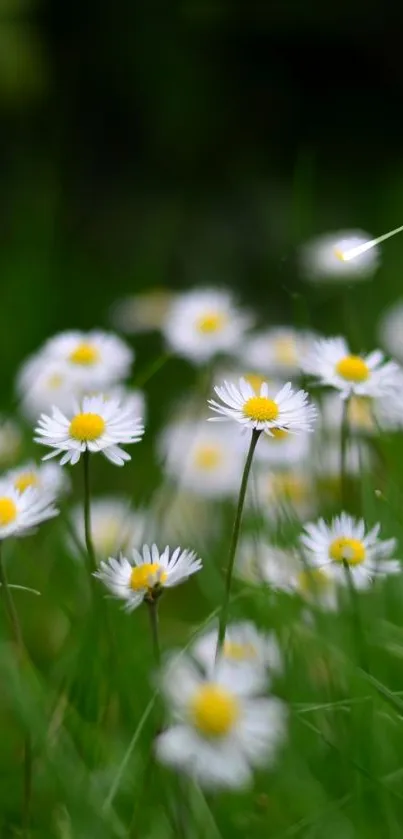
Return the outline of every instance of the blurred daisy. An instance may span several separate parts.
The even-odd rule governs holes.
[[[403,427],[403,376],[400,370],[394,381],[395,390],[383,394],[381,399],[353,395],[349,398],[347,412],[350,433],[356,436],[370,436],[378,434],[383,430],[393,432]],[[325,430],[339,434],[343,417],[343,403],[336,393],[325,393],[321,403],[321,421]]]
[[[400,561],[390,559],[396,547],[396,539],[381,541],[378,537],[380,529],[379,523],[367,533],[364,520],[354,519],[345,512],[333,519],[329,526],[322,518],[316,523],[308,523],[304,528],[301,541],[307,560],[312,566],[326,570],[338,582],[346,584],[346,567],[347,565],[356,588],[367,588],[374,577],[400,573]]]
[[[0,467],[4,467],[15,462],[18,458],[22,445],[22,434],[20,428],[14,420],[6,418],[0,416]]]
[[[58,409],[54,408],[51,417],[42,414],[35,432],[38,436],[34,438],[36,442],[54,449],[51,453],[45,456],[44,460],[61,455],[61,466],[67,463],[76,464],[84,452],[102,452],[106,458],[119,467],[131,459],[129,454],[120,447],[120,443],[130,444],[138,442],[145,432],[142,422],[133,415],[131,406],[121,406],[117,400],[96,396],[94,397],[84,397],[80,406],[76,404],[75,408],[68,418]]]
[[[144,511],[132,510],[130,500],[116,497],[92,498],[91,505],[91,532],[94,549],[98,560],[117,555],[121,551],[125,553],[131,552],[134,547],[142,545],[146,537],[149,524],[149,518]],[[76,539],[82,546],[83,551],[85,551],[85,537],[82,504],[76,506],[71,513],[71,523]],[[77,553],[76,547],[69,537],[68,544]]]
[[[223,290],[205,288],[200,290],[193,290],[176,297],[169,310],[163,329],[163,333],[168,344],[174,352],[191,360],[196,363],[202,364],[219,353],[231,352],[235,349],[249,324],[249,319],[238,311],[234,304],[230,292]]]
[[[41,352],[24,362],[18,374],[16,385],[22,412],[29,422],[36,421],[41,412],[50,410],[53,406],[58,408],[62,411],[69,410],[73,398],[79,396],[78,384],[73,378],[66,365],[58,361],[53,361],[46,357]]]
[[[298,331],[290,327],[274,327],[251,336],[242,347],[241,354],[243,364],[266,374],[279,376],[286,378],[300,375],[301,365],[301,360],[312,345],[315,340],[313,333]]]
[[[350,250],[366,243],[371,240],[371,235],[359,230],[351,230],[322,235],[306,243],[301,250],[301,266],[306,279],[319,282],[330,281],[348,282],[368,279],[374,274],[379,264],[379,248],[373,247],[352,259],[345,259],[344,254]]]
[[[116,334],[99,331],[84,332],[74,331],[66,331],[55,336],[47,341],[42,349],[43,356],[53,361],[65,364],[68,371],[79,385],[87,389],[101,388],[112,385],[128,375],[134,355],[133,351]]]
[[[285,467],[300,466],[305,463],[310,453],[310,439],[308,435],[300,435],[292,434],[283,429],[273,429],[271,435],[263,435],[256,452],[256,461],[261,463],[268,464],[274,467]]]
[[[21,536],[28,535],[36,525],[56,516],[59,511],[53,506],[54,496],[44,491],[29,486],[22,494],[11,483],[1,482],[0,487],[0,540],[13,536]]]
[[[312,424],[316,417],[316,409],[308,400],[308,395],[304,390],[294,391],[289,382],[276,394],[270,395],[269,385],[265,382],[261,385],[259,395],[245,379],[240,379],[238,385],[230,382],[224,382],[223,386],[216,386],[214,390],[221,401],[208,400],[211,410],[220,415],[209,420],[216,421],[234,420],[242,425],[244,429],[259,430],[271,435],[275,429],[280,429],[295,433],[303,431],[312,431]]]
[[[162,762],[188,774],[205,788],[234,788],[247,786],[252,780],[252,768],[272,763],[285,734],[286,713],[283,705],[278,699],[257,696],[256,683],[249,668],[229,669],[218,664],[213,676],[205,678],[189,658],[177,656],[167,663],[162,678],[162,687],[176,722],[158,737],[156,744],[157,757]]]
[[[21,494],[25,492],[29,487],[33,487],[48,494],[53,497],[57,496],[68,488],[69,484],[68,477],[58,464],[45,464],[37,465],[32,460],[15,469],[11,470],[6,474],[5,479]]]
[[[145,600],[151,600],[157,597],[163,589],[175,586],[185,581],[193,574],[202,569],[202,562],[193,551],[176,548],[171,554],[168,545],[161,554],[154,543],[151,547],[144,545],[141,553],[133,548],[131,561],[122,556],[118,559],[112,557],[106,562],[101,562],[99,571],[93,575],[101,580],[114,596],[125,601],[124,609],[129,612],[134,610]]]
[[[283,468],[276,471],[259,471],[256,476],[255,485],[255,498],[253,499],[250,492],[248,500],[252,503],[255,499],[259,512],[270,522],[275,522],[278,518],[285,517],[304,519],[316,510],[317,502],[315,497],[311,469],[296,466],[295,468]]]
[[[302,365],[305,372],[317,378],[320,384],[331,386],[340,390],[342,398],[348,398],[352,393],[362,396],[379,397],[396,387],[396,377],[400,369],[394,362],[384,362],[384,357],[382,351],[376,350],[366,356],[362,356],[351,354],[347,342],[341,337],[318,340],[305,358]]]
[[[341,467],[341,459],[340,442],[331,440],[327,442],[319,447],[317,446],[313,448],[310,464],[313,474],[317,477],[333,478],[340,479]],[[346,453],[344,465],[347,474],[353,476],[361,475],[364,470],[370,469],[372,461],[372,452],[367,443],[359,438],[354,438],[347,441]]]
[[[282,657],[278,643],[273,634],[267,635],[260,632],[252,622],[246,622],[231,623],[227,628],[225,638],[220,657],[220,666],[223,672],[226,669],[232,670],[241,667],[248,673],[248,681],[255,682],[256,689],[264,689],[268,683],[268,675],[282,670]],[[192,645],[191,650],[192,656],[200,663],[207,675],[211,675],[214,671],[216,664],[216,654],[218,638],[218,629],[213,629],[198,637]]]
[[[390,354],[396,357],[399,361],[403,363],[403,300],[400,299],[386,310],[381,317],[378,326],[378,333],[382,344]]]
[[[159,448],[164,461],[165,470],[170,477],[179,482],[181,486],[206,497],[217,498],[234,495],[238,492],[244,461],[244,447],[239,444],[239,436],[226,432],[222,429],[193,421],[179,421],[165,429],[160,440]]]
[[[161,329],[163,325],[170,306],[175,298],[174,293],[163,289],[153,289],[153,290],[128,297],[118,301],[114,304],[111,310],[111,321],[118,330],[129,334],[133,334],[147,332]]]

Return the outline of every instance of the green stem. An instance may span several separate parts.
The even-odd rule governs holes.
[[[25,657],[25,648],[20,624],[9,584],[7,578],[2,551],[2,543],[0,540],[0,584],[5,606],[5,610],[8,616],[14,637],[15,642],[20,658]],[[24,738],[24,758],[23,781],[22,820],[23,835],[28,836],[29,827],[32,787],[32,747],[30,734],[28,730]]]
[[[358,664],[367,674],[370,674],[370,670],[364,631],[362,623],[357,593],[350,567],[347,561],[343,559],[343,564],[345,572],[351,603],[353,619],[353,632],[357,654]]]
[[[340,453],[340,490],[342,511],[346,509],[348,492],[347,491],[348,487],[347,476],[347,465],[346,461],[349,430],[349,421],[348,416],[350,400],[351,399],[347,398],[343,401],[343,407],[341,428]]]
[[[157,667],[160,667],[161,655],[159,637],[158,605],[158,600],[151,598],[147,600],[147,604],[149,617],[152,642],[154,656]]]
[[[229,606],[233,571],[236,552],[240,532],[240,528],[248,481],[255,450],[258,440],[262,432],[254,428],[252,435],[242,477],[232,535],[230,545],[228,559],[224,597],[220,614],[216,656],[219,654],[224,642],[228,618]]]
[[[90,454],[88,450],[86,450],[83,455],[84,481],[84,519],[85,541],[87,552],[90,572],[97,571],[97,566],[91,533],[91,504],[90,483],[89,466]]]

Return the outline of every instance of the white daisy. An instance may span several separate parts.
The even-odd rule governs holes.
[[[180,483],[181,487],[210,498],[217,498],[234,495],[238,492],[244,461],[244,446],[239,443],[239,435],[231,434],[218,427],[214,427],[194,421],[180,421],[165,428],[160,440],[159,447],[161,454],[165,461],[164,466],[167,474]]]
[[[301,264],[302,270],[307,280],[322,282],[330,281],[347,282],[369,279],[375,272],[379,264],[379,248],[373,247],[352,259],[345,259],[344,255],[350,250],[366,243],[371,239],[371,235],[359,230],[337,232],[320,236],[306,243],[301,250]]]
[[[256,504],[260,513],[270,522],[274,522],[280,518],[296,517],[303,520],[314,513],[317,507],[311,470],[301,465],[293,468],[284,468],[269,472],[258,470],[255,479],[254,495],[250,487],[248,495],[248,502]]]
[[[54,497],[67,490],[69,486],[69,480],[64,470],[57,464],[42,464],[38,466],[32,460],[23,465],[6,473],[5,479],[15,487],[22,495],[29,487],[33,487]]]
[[[191,661],[183,656],[177,656],[168,662],[163,674],[162,685],[176,723],[157,737],[156,748],[157,757],[161,762],[188,774],[206,788],[234,788],[246,786],[252,781],[252,768],[272,763],[285,734],[286,713],[284,705],[278,699],[256,696],[255,683],[246,669],[229,670],[218,665],[213,677],[205,678]]]
[[[356,520],[344,512],[339,516],[335,517],[329,525],[322,519],[315,523],[305,525],[301,540],[307,560],[312,566],[324,569],[338,582],[346,584],[346,563],[356,588],[367,588],[374,577],[400,573],[400,562],[390,558],[396,548],[396,539],[381,541],[378,537],[380,529],[379,523],[367,533],[364,519]]]
[[[18,425],[14,420],[0,416],[0,466],[4,467],[15,462],[18,458],[22,445],[22,434]]]
[[[287,326],[279,326],[251,335],[241,349],[241,358],[243,365],[247,365],[252,369],[270,375],[280,376],[286,378],[300,375],[301,361],[316,339],[315,334],[308,332],[299,331]]]
[[[174,352],[191,360],[196,363],[202,364],[219,353],[226,353],[234,351],[249,324],[249,319],[239,312],[233,302],[231,293],[225,290],[205,288],[200,290],[193,290],[177,296],[170,308],[163,329],[163,333],[168,344]]]
[[[110,557],[108,561],[100,563],[100,570],[93,575],[104,583],[114,596],[125,601],[124,609],[129,612],[135,609],[146,599],[152,599],[160,593],[162,589],[175,586],[185,581],[193,574],[202,569],[202,562],[193,551],[176,548],[171,554],[168,545],[161,554],[157,547],[154,543],[151,547],[144,545],[141,553],[133,548],[131,561],[122,556],[118,559]]]
[[[3,481],[0,485],[0,540],[13,536],[21,536],[28,535],[36,525],[56,516],[59,511],[53,506],[54,496],[49,493],[29,486],[22,494],[17,490],[11,482],[7,483]]]
[[[116,383],[128,375],[134,354],[130,347],[117,336],[113,334],[95,330],[90,332],[68,331],[59,334],[48,340],[42,348],[43,356],[53,361],[65,364],[74,379],[80,386],[90,390],[110,386]]]
[[[345,339],[341,337],[317,340],[311,351],[305,356],[302,367],[305,372],[317,378],[320,384],[331,386],[340,390],[342,398],[347,398],[353,393],[362,396],[379,397],[396,388],[396,378],[400,369],[395,362],[384,362],[384,357],[382,351],[376,350],[366,356],[352,355]]]
[[[269,676],[282,670],[282,658],[279,646],[274,634],[262,634],[252,622],[245,621],[230,624],[227,628],[220,658],[220,666],[222,670],[242,667],[248,674],[248,681],[255,682],[256,689],[264,689],[267,685]],[[218,636],[218,630],[214,629],[205,633],[196,639],[192,645],[191,650],[192,656],[200,663],[207,675],[211,675],[215,671]]]
[[[152,289],[152,290],[125,298],[116,302],[111,309],[111,321],[116,328],[120,331],[130,334],[142,333],[161,329],[163,325],[170,306],[175,298],[174,293],[163,289]]]
[[[255,458],[257,463],[266,464],[276,468],[279,467],[302,467],[308,460],[311,448],[309,435],[300,435],[292,434],[285,430],[281,429],[273,429],[272,434],[263,436],[256,450]]]
[[[381,343],[386,348],[387,352],[396,357],[399,361],[403,363],[403,300],[400,299],[387,309],[381,316],[378,326],[378,332]]]
[[[240,379],[238,385],[230,382],[224,382],[223,386],[216,386],[214,390],[221,401],[208,400],[211,410],[222,416],[210,418],[210,421],[224,421],[229,419],[234,420],[242,425],[244,429],[259,430],[273,436],[274,429],[280,429],[293,433],[304,431],[312,431],[312,424],[316,417],[316,409],[308,400],[308,395],[304,390],[294,391],[289,382],[276,394],[270,394],[269,385],[265,381],[261,386],[258,396],[253,387],[244,379]]]
[[[341,468],[341,458],[340,443],[334,439],[318,447],[314,447],[310,463],[313,475],[317,478],[328,478],[340,480]],[[372,451],[364,440],[354,437],[347,442],[345,458],[344,464],[346,473],[351,476],[358,476],[365,470],[369,470],[373,461]]]
[[[86,450],[93,453],[102,452],[106,458],[119,467],[131,459],[129,454],[118,445],[122,443],[137,443],[143,435],[144,429],[141,420],[133,416],[131,405],[121,406],[118,400],[96,396],[83,398],[81,405],[76,404],[73,411],[68,418],[57,408],[53,409],[52,417],[42,414],[35,432],[38,436],[34,440],[39,443],[50,447],[55,450],[45,456],[45,460],[62,454],[61,465],[68,463],[75,465]]]
[[[91,533],[94,549],[98,560],[117,555],[121,551],[125,553],[131,552],[135,546],[143,545],[149,524],[149,519],[144,511],[132,510],[130,500],[116,497],[92,498],[91,505]],[[85,552],[85,536],[82,504],[76,506],[71,513],[71,524],[76,538]],[[70,537],[67,544],[77,554],[77,547]]]
[[[18,374],[16,386],[19,399],[20,409],[29,422],[36,421],[40,413],[48,411],[54,406],[63,411],[69,410],[74,397],[79,398],[80,394],[77,381],[73,377],[66,364],[50,359],[40,352],[25,361]]]

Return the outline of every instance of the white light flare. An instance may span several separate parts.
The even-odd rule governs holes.
[[[344,251],[340,249],[336,248],[334,252],[338,259],[343,262],[347,262],[352,260],[389,238],[403,231],[403,225],[378,237],[353,248]]]

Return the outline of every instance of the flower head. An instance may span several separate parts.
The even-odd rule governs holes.
[[[13,536],[25,536],[37,525],[57,515],[59,511],[53,506],[54,495],[30,486],[23,492],[19,492],[11,482],[3,480],[0,484],[0,540]]]
[[[66,474],[58,464],[44,464],[38,465],[31,461],[19,467],[8,472],[5,477],[22,495],[30,486],[48,494],[54,498],[68,488],[69,483]]]
[[[59,334],[48,340],[42,348],[43,357],[55,362],[59,362],[65,366],[72,379],[88,390],[111,386],[127,376],[133,359],[133,351],[116,335],[95,330],[90,332],[68,331]]]
[[[364,396],[378,397],[396,388],[396,378],[400,368],[393,362],[384,362],[383,352],[376,350],[366,356],[352,354],[345,339],[341,337],[317,340],[311,351],[305,356],[302,367],[304,371],[318,379],[319,383],[333,387],[341,391],[342,398],[346,398],[353,394]]]
[[[396,539],[382,540],[378,538],[380,527],[379,523],[367,532],[364,520],[358,520],[343,512],[340,516],[335,517],[328,526],[322,518],[316,523],[308,523],[304,528],[301,538],[301,542],[308,562],[313,566],[324,570],[338,582],[346,584],[346,567],[347,567],[357,588],[367,588],[374,577],[397,573],[400,571],[400,562],[390,559],[396,547]]]
[[[274,636],[262,634],[253,623],[246,621],[230,624],[227,628],[220,656],[220,666],[222,670],[229,669],[237,669],[241,666],[245,671],[249,671],[251,683],[255,679],[256,689],[263,689],[267,686],[270,675],[282,670],[282,659],[279,646]],[[207,675],[211,675],[214,671],[216,664],[216,653],[218,637],[218,629],[213,629],[199,636],[191,646],[191,655],[200,663]]]
[[[96,556],[98,560],[104,559],[110,556],[116,556],[119,552],[128,553],[132,551],[134,547],[142,545],[147,534],[147,529],[149,522],[146,513],[141,510],[132,510],[130,500],[118,497],[92,498],[91,507],[91,530],[92,540]],[[85,552],[85,537],[82,504],[76,506],[71,513],[71,524],[77,540]],[[77,552],[77,547],[69,537],[68,542],[70,548]]]
[[[242,337],[249,323],[249,319],[240,313],[234,305],[231,294],[225,290],[205,289],[193,290],[177,296],[170,308],[163,328],[163,332],[168,343],[174,352],[191,360],[196,363],[202,364],[217,354],[233,351]]]
[[[213,673],[208,676],[202,675],[190,659],[183,656],[177,656],[167,662],[162,679],[163,689],[176,722],[158,737],[156,745],[157,757],[163,763],[187,773],[203,786],[209,788],[234,788],[247,786],[252,781],[252,768],[273,762],[279,746],[284,737],[286,714],[283,704],[276,699],[263,697],[258,692],[255,680],[250,670],[241,667],[234,669],[223,668],[220,662]]]
[[[345,255],[351,250],[360,246],[371,240],[370,235],[362,231],[352,230],[322,235],[305,244],[301,251],[301,266],[306,279],[319,282],[333,281],[340,282],[347,282],[369,279],[375,272],[379,263],[379,248],[373,247],[351,259],[346,259]]]
[[[169,307],[172,303],[175,296],[173,292],[162,289],[153,289],[148,292],[138,294],[119,300],[112,306],[111,313],[111,321],[118,330],[128,334],[133,334],[147,332],[161,329],[164,323]]]
[[[273,522],[281,518],[296,518],[304,520],[316,510],[316,501],[311,471],[305,466],[297,466],[293,468],[283,468],[268,472],[264,470],[259,470],[256,481],[256,499],[259,510],[266,520]]]
[[[171,554],[168,545],[161,554],[157,547],[154,543],[151,547],[144,545],[141,552],[133,549],[131,561],[122,556],[118,559],[110,557],[108,561],[100,563],[100,570],[93,575],[100,579],[112,593],[116,597],[125,601],[125,610],[130,612],[139,606],[146,599],[154,599],[163,589],[175,586],[183,582],[202,568],[202,562],[194,552],[177,547]]]
[[[131,404],[121,406],[118,400],[101,396],[83,397],[81,405],[76,404],[73,412],[67,418],[59,409],[53,408],[52,417],[42,414],[37,426],[35,441],[54,450],[45,456],[45,460],[62,454],[61,465],[68,463],[75,465],[86,450],[93,453],[101,452],[113,463],[120,466],[130,459],[130,455],[120,447],[120,443],[130,444],[138,442],[143,435],[144,429],[141,420],[134,416]]]
[[[210,421],[234,420],[242,425],[244,429],[253,429],[261,431],[273,436],[276,430],[284,430],[290,433],[297,433],[303,431],[311,431],[313,422],[316,416],[316,409],[308,400],[308,395],[304,390],[294,391],[288,382],[277,394],[271,394],[267,382],[262,383],[258,396],[250,383],[241,378],[238,385],[228,382],[224,382],[223,386],[216,386],[214,390],[221,401],[209,400],[210,409],[221,416],[210,418]]]
[[[251,335],[242,348],[242,364],[270,376],[280,376],[284,379],[300,374],[301,360],[312,345],[315,339],[313,333],[299,331],[287,326],[278,326]]]

